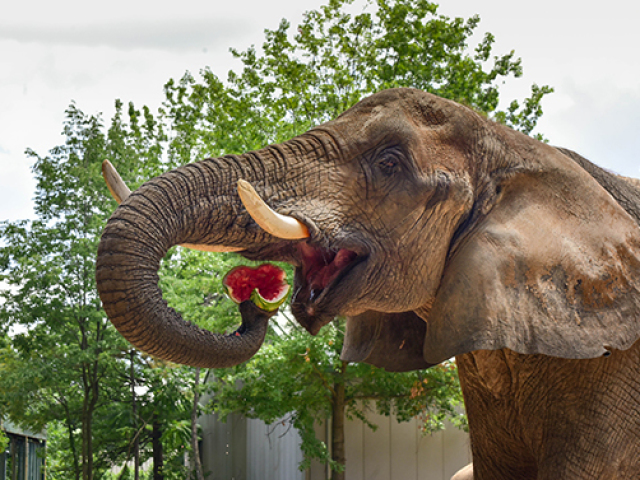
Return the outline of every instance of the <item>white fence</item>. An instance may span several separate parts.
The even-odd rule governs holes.
[[[447,480],[459,469],[471,461],[468,434],[449,425],[444,431],[425,436],[420,432],[417,421],[398,423],[392,418],[370,413],[368,419],[379,427],[375,432],[358,420],[347,421],[345,425],[346,455],[347,461],[346,480]],[[306,472],[299,472],[298,466],[302,459],[299,435],[287,424],[277,423],[269,426],[260,421],[248,419],[235,415],[230,417],[227,423],[218,422],[213,414],[199,419],[203,429],[202,453],[204,470],[209,473],[206,480],[325,480],[329,478],[326,466],[316,463]],[[327,429],[321,424],[317,429],[318,436],[324,440]]]
[[[449,480],[452,475],[461,468],[471,462],[471,458],[468,434],[450,425],[442,431],[425,436],[420,432],[417,420],[399,423],[392,418],[370,413],[366,418],[378,427],[375,433],[360,420],[345,422],[346,480]],[[308,473],[307,480],[328,480],[324,465],[314,464]],[[327,430],[318,430],[320,438],[325,439],[323,434]]]
[[[229,416],[226,423],[219,422],[214,415],[207,415],[199,419],[203,434],[201,449],[203,467],[207,480],[305,480],[305,473],[297,469],[302,459],[302,453],[300,449],[300,439],[295,429],[281,423],[267,425],[259,420],[247,419],[238,415]]]

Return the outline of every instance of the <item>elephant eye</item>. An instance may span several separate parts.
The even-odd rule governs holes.
[[[391,154],[387,153],[380,157],[377,163],[378,167],[384,175],[391,175],[396,173],[401,170],[401,164],[399,158],[395,154]]]

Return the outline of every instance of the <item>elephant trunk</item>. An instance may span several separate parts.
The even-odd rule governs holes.
[[[241,309],[244,325],[232,335],[215,334],[184,321],[179,313],[167,305],[158,284],[158,271],[161,260],[172,246],[180,244],[217,245],[240,248],[273,242],[274,238],[255,225],[245,211],[236,192],[237,179],[243,178],[251,182],[263,181],[268,185],[271,176],[276,177],[282,161],[266,150],[239,157],[232,156],[207,160],[176,169],[146,183],[124,200],[107,223],[99,245],[96,275],[98,291],[108,317],[125,338],[138,348],[150,354],[173,362],[209,368],[229,367],[246,361],[258,350],[264,339],[269,317],[249,309]]]

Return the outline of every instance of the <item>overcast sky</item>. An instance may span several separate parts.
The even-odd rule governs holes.
[[[65,109],[72,100],[87,114],[103,113],[104,120],[111,118],[115,98],[156,109],[162,100],[162,85],[170,78],[179,78],[187,69],[195,73],[207,65],[223,79],[230,68],[237,67],[227,50],[231,47],[242,49],[262,43],[264,28],[275,28],[283,16],[296,25],[304,12],[326,3],[322,0],[153,1],[115,0],[108,2],[23,0],[2,6],[0,20],[0,220],[31,218],[34,187],[29,161],[22,152],[28,147],[43,155],[65,140],[60,136]],[[513,50],[523,59],[525,77],[509,81],[502,89],[504,99],[527,96],[530,83],[549,84],[557,90],[542,103],[545,113],[538,127],[552,143],[574,149],[600,165],[626,175],[640,177],[640,44],[640,3],[621,0],[602,2],[577,2],[573,0],[539,0],[535,2],[515,2],[511,0],[460,0],[440,2],[440,12],[451,17],[480,15],[480,32],[490,31],[496,36],[496,55]]]

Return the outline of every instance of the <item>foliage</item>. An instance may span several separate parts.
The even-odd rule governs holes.
[[[174,249],[164,260],[161,270],[161,284],[163,295],[171,306],[182,312],[186,318],[202,327],[217,331],[222,331],[228,329],[235,330],[239,323],[237,307],[224,293],[222,281],[225,272],[239,264],[238,256],[227,255],[210,255],[197,251],[182,249]],[[189,453],[191,466],[188,473],[202,479],[202,467],[197,456],[197,418],[201,412],[199,399],[203,389],[200,379],[200,370],[180,367],[184,370],[189,370],[190,376],[195,378],[184,385],[193,385],[183,399],[191,403],[191,421],[184,420],[180,425],[182,440],[186,439],[186,443],[182,443],[179,451]],[[182,475],[187,475],[187,468]]]
[[[6,450],[10,442],[4,431],[1,427],[3,416],[2,410],[0,410],[0,454]],[[8,336],[4,335],[0,332],[0,349],[5,348],[10,341]],[[4,363],[0,360],[0,376],[2,376],[5,370]]]
[[[161,279],[160,283],[164,296],[171,306],[184,313],[185,317],[203,327],[211,330],[220,331],[230,327],[236,328],[239,321],[237,305],[226,296],[222,283],[222,279],[227,271],[240,264],[242,259],[236,255],[226,254],[211,255],[198,251],[179,248],[171,251],[164,260],[161,269]]]
[[[0,233],[5,245],[0,250],[1,278],[9,287],[2,291],[3,304],[0,315],[4,325],[20,327],[9,346],[2,351],[5,373],[0,381],[3,400],[8,407],[5,413],[19,422],[39,430],[50,420],[66,421],[76,479],[82,470],[89,479],[93,465],[91,438],[91,418],[100,401],[100,383],[104,381],[113,365],[112,358],[123,345],[115,335],[103,313],[95,291],[93,260],[99,235],[108,214],[104,200],[105,189],[99,179],[100,164],[107,148],[100,117],[86,116],[71,104],[64,126],[65,144],[52,149],[49,155],[43,157],[30,150],[26,154],[35,161],[33,169],[37,182],[35,201],[36,220],[1,223]],[[82,431],[80,443],[76,438],[76,431]]]
[[[0,429],[0,452],[5,452],[10,442],[9,438],[5,434],[4,430]]]
[[[193,161],[208,155],[214,156],[256,149],[268,144],[285,140],[334,118],[364,97],[382,89],[396,87],[415,87],[465,104],[494,119],[530,134],[542,114],[541,103],[543,97],[552,91],[551,87],[532,85],[532,96],[523,101],[513,100],[505,112],[499,110],[499,85],[511,76],[522,76],[521,61],[513,51],[499,56],[493,55],[494,36],[487,32],[472,52],[467,44],[479,25],[479,17],[451,19],[437,13],[437,5],[424,0],[378,0],[369,2],[366,9],[357,15],[348,12],[352,0],[330,0],[327,5],[306,14],[302,22],[292,34],[289,21],[283,20],[276,30],[265,30],[266,39],[260,51],[254,47],[242,52],[232,48],[232,54],[244,64],[241,72],[229,72],[227,86],[207,67],[198,79],[188,72],[179,81],[171,80],[165,85],[166,99],[164,111],[174,130],[171,151],[182,162]]]
[[[4,222],[0,225],[0,279],[5,285],[1,292],[0,320],[4,329],[13,328],[11,339],[0,346],[0,401],[5,415],[18,424],[37,430],[49,425],[53,441],[59,448],[49,450],[49,472],[52,478],[98,478],[114,464],[118,464],[130,455],[132,440],[138,437],[144,450],[148,443],[147,427],[153,414],[160,413],[166,432],[180,417],[180,402],[185,374],[164,366],[160,368],[148,357],[128,354],[131,348],[108,322],[97,297],[94,277],[97,243],[107,218],[115,208],[100,173],[102,160],[107,157],[117,160],[123,173],[133,185],[160,171],[162,130],[147,109],[140,113],[130,104],[126,121],[122,102],[116,102],[116,113],[107,132],[100,117],[86,115],[73,104],[68,108],[63,133],[67,140],[43,157],[29,150],[27,156],[34,160],[33,171],[37,181],[35,204],[36,219],[32,221]],[[132,386],[145,391],[137,397],[137,411],[132,410]]]

